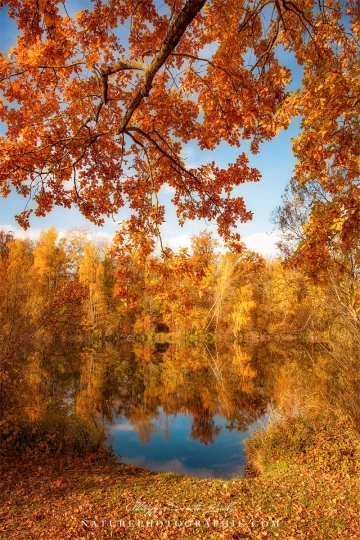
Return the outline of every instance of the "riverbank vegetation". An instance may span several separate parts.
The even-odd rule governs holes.
[[[152,539],[171,538],[248,539],[276,538],[285,539],[357,539],[359,523],[359,438],[343,418],[333,423],[323,423],[319,432],[314,424],[298,420],[272,428],[271,436],[263,435],[256,438],[251,450],[252,457],[266,457],[266,467],[259,476],[231,480],[209,479],[204,480],[173,474],[159,474],[116,462],[113,458],[104,456],[72,457],[20,457],[3,459],[0,496],[2,519],[1,532],[10,540],[18,540],[40,537],[62,539],[148,538]]]
[[[124,338],[153,339],[156,332],[194,339],[215,334],[223,339],[243,341],[252,337],[272,339],[295,339],[311,342],[344,340],[346,335],[358,347],[359,312],[360,300],[357,251],[352,252],[340,263],[334,257],[334,264],[318,275],[315,281],[307,272],[307,268],[294,268],[280,259],[266,259],[244,247],[241,253],[217,252],[218,244],[207,230],[192,238],[192,252],[184,249],[177,255],[151,257],[143,264],[135,259],[126,269],[121,265],[111,247],[93,238],[85,229],[74,229],[60,237],[54,227],[42,232],[38,241],[16,239],[9,233],[1,232],[1,265],[0,269],[2,357],[9,356],[33,339],[51,336],[61,340],[76,340],[84,337],[117,341]]]

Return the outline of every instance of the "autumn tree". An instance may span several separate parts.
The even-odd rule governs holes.
[[[359,260],[360,238],[357,229],[351,231],[345,223],[347,219],[342,213],[341,206],[337,203],[337,198],[328,193],[318,181],[299,182],[293,176],[282,197],[282,204],[272,213],[272,220],[282,232],[282,238],[278,245],[283,255],[295,267],[301,268],[315,281],[320,282],[328,280],[330,270],[334,271],[339,275],[352,271],[354,277],[359,277]]]
[[[11,362],[15,353],[22,349],[27,342],[33,337],[36,332],[36,326],[30,309],[31,287],[33,283],[31,276],[31,269],[33,262],[31,246],[29,242],[25,240],[17,239],[10,242],[7,257],[0,259],[0,341],[1,347],[0,362],[4,361]]]
[[[358,59],[359,17],[357,1],[319,3],[314,0],[260,0],[256,3],[246,0],[184,0],[159,4],[153,0],[95,1],[73,17],[61,0],[1,0],[0,4],[17,23],[19,34],[16,45],[0,57],[1,87],[4,97],[0,111],[0,118],[8,127],[0,142],[1,153],[0,176],[2,194],[7,196],[12,188],[35,203],[18,216],[18,222],[27,228],[31,212],[43,217],[55,205],[70,207],[75,204],[87,218],[99,224],[125,207],[131,208],[131,217],[123,222],[117,236],[120,256],[139,248],[144,257],[152,251],[165,219],[165,209],[161,202],[161,188],[168,183],[174,191],[173,199],[180,225],[187,219],[205,218],[216,222],[220,235],[233,246],[240,239],[234,231],[238,222],[252,219],[242,198],[234,195],[233,188],[246,182],[259,180],[260,173],[250,166],[245,153],[240,153],[234,163],[222,170],[213,162],[194,167],[187,166],[181,153],[185,144],[194,140],[201,149],[212,150],[222,142],[239,147],[242,140],[249,140],[252,153],[258,152],[260,143],[273,137],[290,122],[292,115],[304,115],[303,133],[294,148],[300,163],[295,174],[306,180],[314,173],[322,184],[342,197],[349,227],[354,230],[358,214],[356,199],[358,116]],[[293,53],[304,70],[304,88],[293,94],[285,91],[292,72],[277,59],[278,45]],[[329,159],[336,172],[330,178],[325,171]]]
[[[13,233],[8,231],[0,230],[0,258],[3,259],[7,258],[9,253],[10,243],[10,242],[14,240],[14,235]]]
[[[359,76],[360,60],[360,19],[359,2],[348,1],[320,4],[316,28],[320,30],[312,31],[300,48],[297,55],[304,67],[303,87],[299,95],[298,110],[303,117],[301,134],[293,141],[294,154],[297,159],[292,186],[293,194],[308,201],[308,214],[298,251],[299,255],[309,262],[309,267],[315,273],[331,263],[333,250],[344,253],[360,249],[360,223],[359,158],[360,128],[359,122],[360,104],[359,96],[360,80]]]
[[[86,246],[90,245],[91,241],[91,236],[89,231],[83,227],[69,229],[59,241],[59,246],[65,251],[67,262],[67,271],[69,275],[76,276],[79,270],[79,261],[84,255],[84,250]]]
[[[84,254],[79,263],[79,281],[85,287],[86,293],[86,297],[84,300],[84,317],[83,322],[84,326],[98,332],[105,332],[108,321],[108,304],[105,291],[105,275],[103,262],[100,259],[93,245],[90,244],[84,248]]]
[[[59,240],[59,232],[52,226],[46,231],[42,231],[32,251],[33,263],[31,270],[32,284],[28,286],[31,302],[31,311],[33,316],[47,335],[69,335],[72,331],[77,332],[79,319],[79,307],[84,295],[84,290],[78,279],[69,272],[72,262],[68,257]],[[71,319],[71,325],[68,324]]]
[[[299,270],[314,283],[322,286],[322,303],[331,315],[332,320],[342,320],[347,328],[351,327],[354,335],[358,334],[360,321],[360,239],[358,235],[358,230],[351,231],[346,224],[347,219],[344,215],[340,217],[341,207],[335,204],[336,198],[329,195],[319,182],[315,181],[299,184],[294,177],[285,191],[283,198],[283,204],[274,214],[273,218],[281,230],[283,238],[279,245],[287,267],[295,268]],[[327,220],[329,207],[332,206],[332,221],[329,229]],[[320,220],[324,225],[318,230]]]
[[[219,242],[214,238],[212,233],[206,230],[202,230],[198,235],[194,235],[191,237],[192,263],[198,267],[199,271],[203,270],[204,272],[215,260],[215,249],[219,246]]]
[[[58,245],[58,232],[55,227],[51,227],[46,231],[41,232],[39,241],[33,252],[34,258],[34,263],[33,270],[38,277],[37,284],[39,288],[39,293],[47,299],[51,298],[61,283],[65,279],[68,261],[67,262],[66,254],[62,247]]]

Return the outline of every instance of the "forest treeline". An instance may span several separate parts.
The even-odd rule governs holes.
[[[61,236],[52,226],[35,241],[18,238],[7,232],[0,233],[0,350],[3,430],[10,443],[21,449],[41,444],[66,450],[65,440],[79,451],[97,447],[103,439],[95,419],[104,418],[111,423],[114,416],[125,413],[147,439],[152,428],[152,419],[160,405],[160,396],[166,395],[166,403],[179,402],[179,394],[184,394],[180,405],[194,416],[195,410],[210,420],[202,432],[194,428],[197,438],[209,440],[214,436],[212,418],[218,411],[217,402],[226,403],[228,422],[250,423],[264,410],[272,395],[273,405],[286,416],[299,409],[309,415],[341,410],[359,426],[358,360],[360,351],[359,280],[356,259],[351,253],[333,258],[333,263],[315,276],[305,267],[297,268],[289,258],[266,259],[244,247],[242,253],[220,252],[217,242],[207,230],[193,236],[191,253],[181,249],[177,256],[166,252],[157,257],[149,256],[145,264],[135,256],[128,266],[121,265],[113,248],[84,229],[74,229]],[[117,345],[130,338],[134,342],[129,353]],[[68,395],[72,395],[72,417],[68,417]],[[235,414],[229,402],[237,404]]]
[[[306,273],[306,269],[294,268],[279,258],[266,260],[244,246],[242,253],[218,252],[218,244],[210,232],[204,231],[192,237],[191,254],[184,249],[177,255],[149,256],[146,263],[138,263],[135,252],[133,260],[125,268],[109,246],[82,228],[71,230],[61,237],[55,228],[41,232],[38,241],[16,238],[10,233],[0,232],[0,331],[3,360],[9,359],[26,344],[35,339],[51,338],[79,340],[97,338],[115,341],[130,336],[145,336],[149,339],[157,332],[170,332],[173,336],[202,337],[217,334],[223,338],[239,340],[294,338],[315,341],[333,341],[346,336],[358,346],[360,293],[358,267],[349,256],[349,264],[328,266],[326,272],[314,277]]]

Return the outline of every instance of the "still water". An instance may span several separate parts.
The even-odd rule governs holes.
[[[193,346],[162,344],[149,351],[148,347],[138,346],[131,361],[137,363],[135,378],[141,376],[135,385],[138,392],[136,396],[128,396],[131,384],[122,391],[124,413],[114,418],[109,427],[112,447],[125,463],[137,465],[158,472],[171,471],[201,478],[213,477],[224,478],[240,477],[245,474],[246,461],[243,442],[264,416],[269,399],[262,383],[262,374],[253,355],[239,347]],[[132,401],[131,406],[126,397]]]
[[[216,344],[144,343],[126,343],[120,345],[97,343],[86,346],[75,345],[71,348],[48,346],[33,350],[29,354],[18,394],[9,397],[13,407],[35,422],[59,413],[64,418],[76,416],[90,425],[105,428],[114,451],[124,463],[134,464],[155,471],[169,471],[203,478],[208,477],[230,478],[244,475],[246,466],[243,442],[250,434],[252,430],[265,422],[268,408],[287,405],[287,400],[302,393],[294,387],[304,381],[314,395],[315,386],[311,388],[311,375],[314,371],[314,358],[303,346],[272,344],[257,344],[249,346],[216,342]],[[288,407],[294,407],[293,401],[289,401]]]
[[[200,478],[230,478],[244,476],[245,472],[246,459],[243,444],[243,440],[249,436],[249,429],[242,433],[229,430],[226,418],[219,416],[214,416],[214,428],[216,432],[212,440],[206,443],[191,437],[193,419],[192,415],[179,414],[168,417],[160,409],[158,419],[153,423],[154,431],[149,441],[142,441],[140,435],[132,425],[125,420],[114,425],[111,430],[112,447],[124,463],[132,464],[158,472],[166,472],[170,471]],[[256,422],[250,426],[256,428]]]

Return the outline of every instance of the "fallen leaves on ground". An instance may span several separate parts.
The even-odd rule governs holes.
[[[0,487],[1,518],[0,533],[9,540],[43,538],[47,540],[128,538],[167,539],[263,539],[273,538],[286,539],[359,539],[359,505],[360,495],[358,478],[333,472],[327,473],[299,464],[281,472],[252,478],[231,480],[209,479],[203,480],[169,473],[159,474],[120,463],[109,457],[90,456],[86,457],[66,457],[8,458],[2,460],[2,477]]]

